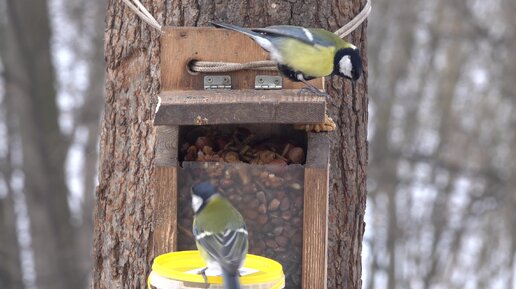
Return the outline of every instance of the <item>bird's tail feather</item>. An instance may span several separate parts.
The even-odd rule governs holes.
[[[225,271],[223,271],[223,277],[224,289],[241,289],[238,273],[234,274],[231,274]]]
[[[259,37],[257,38],[263,38],[263,35],[260,34],[249,29],[241,27],[231,24],[220,22],[211,22],[212,25],[218,28],[223,28],[239,32],[247,35],[253,38]]]

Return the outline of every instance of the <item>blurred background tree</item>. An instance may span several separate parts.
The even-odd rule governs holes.
[[[515,288],[516,192],[516,98],[514,91],[516,72],[516,0],[468,1],[375,0],[369,22],[369,50],[370,134],[369,190],[364,247],[364,288]],[[102,110],[104,78],[103,46],[105,1],[55,0],[0,0],[0,288],[87,288],[91,263],[92,208],[97,168],[98,120]]]
[[[370,60],[370,139],[369,192],[364,258],[365,288],[514,288],[515,219],[516,145],[516,120],[514,82],[516,75],[516,46],[515,32],[516,2],[511,0],[477,1],[462,1],[378,0],[370,18],[368,55]]]
[[[103,96],[103,29],[105,4],[103,0],[86,1],[72,0],[39,1],[21,0],[0,0],[0,58],[1,62],[0,109],[0,203],[0,288],[87,288],[91,263],[92,215],[95,182],[98,136],[98,125]]]

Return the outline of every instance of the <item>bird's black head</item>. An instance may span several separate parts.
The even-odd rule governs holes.
[[[197,184],[192,187],[192,207],[195,213],[199,212],[206,204],[207,202],[213,195],[218,194],[218,190],[217,189],[214,185],[209,182],[202,182]]]
[[[359,50],[358,48],[344,48],[339,50],[338,50],[334,58],[334,69],[333,74],[335,74],[349,79],[353,81],[358,80],[362,72],[362,61]]]

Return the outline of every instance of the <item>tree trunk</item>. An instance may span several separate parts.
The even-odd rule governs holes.
[[[89,1],[89,7],[94,14],[92,23],[94,23],[94,33],[91,39],[92,48],[87,58],[89,65],[88,87],[85,94],[86,100],[80,111],[78,124],[84,126],[87,132],[87,139],[84,145],[84,152],[85,160],[83,165],[84,179],[83,183],[84,193],[82,205],[82,224],[80,232],[79,248],[81,259],[81,265],[80,270],[84,273],[90,273],[92,269],[93,217],[95,190],[97,184],[96,180],[98,163],[98,145],[100,129],[99,124],[103,101],[105,72],[104,59],[104,24],[106,1],[102,0]]]
[[[4,138],[5,150],[0,159],[0,180],[4,183],[3,190],[0,190],[0,222],[0,258],[3,262],[0,262],[0,288],[8,288],[19,289],[24,288],[24,283],[22,279],[22,271],[20,255],[21,255],[21,249],[16,228],[17,226],[17,215],[15,207],[15,192],[12,185],[13,177],[13,173],[17,168],[14,163],[13,156],[19,148],[16,148],[16,140],[18,137],[17,129],[13,111],[12,102],[7,96],[3,96],[2,107],[2,121],[5,126],[5,140]],[[2,31],[5,31],[4,26],[0,22],[0,40],[5,35]],[[0,47],[0,57],[5,50],[3,46]]]
[[[20,259],[19,253],[20,249],[18,242],[16,230],[16,216],[14,208],[13,192],[9,182],[10,182],[11,178],[10,168],[2,168],[2,178],[5,182],[6,188],[5,192],[0,192],[0,194],[8,193],[6,195],[0,198],[0,257],[2,261],[0,264],[0,288],[5,288],[20,289],[24,287],[22,279]],[[7,161],[5,166],[10,166]]]
[[[105,52],[107,64],[105,116],[103,120],[100,153],[100,183],[98,187],[95,214],[93,288],[145,288],[145,279],[149,272],[152,259],[152,217],[154,191],[152,182],[155,136],[153,121],[160,80],[159,33],[141,22],[121,1],[110,1],[108,5]],[[328,79],[328,90],[334,96],[328,103],[329,114],[338,122],[339,130],[332,134],[332,150],[330,186],[328,288],[361,288],[361,254],[366,194],[367,137],[367,69],[358,85],[356,99],[352,100],[350,84],[337,78]],[[163,2],[155,0],[143,2],[160,23],[177,26],[204,26],[211,20],[219,20],[240,25],[257,27],[275,24],[289,24],[324,28],[335,30],[355,16],[365,4],[365,0],[350,0],[343,3],[313,0],[294,2],[244,2],[237,0],[206,2],[192,0]],[[349,39],[360,47],[362,52],[366,51],[366,24],[357,29]],[[365,69],[368,59],[363,52]]]
[[[67,201],[68,191],[65,181],[64,164],[69,144],[60,131],[58,120],[59,115],[56,102],[55,79],[50,50],[50,40],[51,36],[48,16],[47,1],[7,0],[6,42],[1,52],[5,70],[5,85],[6,95],[12,101],[16,118],[19,125],[22,144],[24,183],[23,189],[26,197],[31,227],[31,233],[36,271],[36,284],[39,289],[81,288],[79,281],[85,281],[79,279],[76,263],[76,229],[70,224],[70,214]]]
[[[20,247],[18,241],[16,229],[16,214],[14,204],[13,190],[11,184],[13,168],[11,151],[14,133],[13,126],[14,120],[9,118],[12,116],[12,108],[5,94],[0,95],[2,108],[0,121],[5,128],[3,143],[5,147],[0,157],[0,182],[4,184],[0,190],[0,261],[0,288],[6,288],[21,289],[23,286],[20,257]],[[5,39],[7,25],[4,21],[0,21],[0,61],[6,51],[6,45],[1,40]],[[5,17],[5,11],[0,11],[0,17]],[[4,66],[3,61],[0,62]],[[5,79],[1,79],[2,83]]]
[[[96,204],[94,213],[93,272],[92,288],[144,288],[152,259],[152,228],[153,186],[152,181],[155,137],[153,125],[153,120],[160,79],[159,32],[141,22],[135,14],[120,1],[109,1],[107,6],[105,40],[105,58],[107,63],[105,101],[105,113],[102,120],[99,159],[99,183],[96,194]],[[163,1],[143,2],[153,15],[160,16],[164,11]]]

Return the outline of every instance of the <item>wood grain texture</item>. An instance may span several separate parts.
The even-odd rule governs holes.
[[[187,67],[190,60],[215,61],[242,63],[261,60],[267,60],[267,53],[252,40],[243,34],[223,29],[208,27],[164,27],[164,34],[162,35],[161,58],[162,91],[173,90],[202,90],[204,75],[210,75],[206,73],[193,74],[188,72]],[[230,75],[232,79],[233,89],[253,89],[256,75],[278,75],[280,72],[247,70],[223,73],[213,73],[219,75]],[[304,83],[293,82],[284,77],[282,86],[286,89],[298,89],[304,87]],[[324,79],[315,79],[310,82],[318,88],[324,88]]]
[[[154,223],[154,238],[153,255],[157,256],[171,251],[175,251],[177,247],[177,167],[156,167],[155,172],[155,180],[154,213],[153,221]]]
[[[158,166],[171,167],[176,167],[178,162],[178,148],[179,126],[170,126],[157,126],[156,131],[156,153],[154,165]]]
[[[330,151],[330,133],[313,133],[309,132],[307,135],[307,148],[306,167],[323,169],[328,169],[329,165]]]
[[[160,93],[161,103],[155,118],[155,125],[189,125],[200,124],[200,120],[205,124],[286,123],[290,124],[297,123],[319,123],[324,122],[325,112],[325,98],[321,96],[309,95],[298,95],[298,90],[275,90],[271,91],[255,90],[205,90],[193,91],[168,91]]]
[[[328,194],[328,167],[324,168],[309,168],[305,168],[304,183],[303,236],[302,275],[302,289],[327,289],[327,250]]]
[[[303,289],[325,289],[327,282],[327,254],[328,210],[328,186],[330,147],[329,133],[307,133],[307,156],[305,168],[304,185],[303,237],[303,250],[302,279]]]

